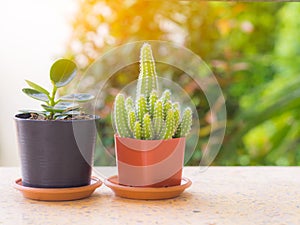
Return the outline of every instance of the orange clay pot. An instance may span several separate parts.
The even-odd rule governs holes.
[[[185,142],[185,138],[177,138],[165,140],[141,140],[130,138],[123,138],[115,135],[115,148],[117,160],[118,176],[119,184],[130,186],[143,187],[160,187],[180,185],[182,177],[182,171],[184,159]]]

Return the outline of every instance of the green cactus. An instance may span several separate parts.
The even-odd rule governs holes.
[[[125,98],[123,94],[118,94],[116,98],[114,108],[115,106],[114,113],[114,118],[117,130],[118,133],[120,137],[131,137],[131,133],[129,129],[128,124],[127,114],[125,106]]]
[[[174,114],[174,131],[175,133],[179,125],[180,119],[180,107],[178,102],[174,103],[173,103],[172,107]]]
[[[128,113],[129,112],[133,110],[134,110],[134,102],[132,98],[133,97],[127,97],[125,103],[125,107]]]
[[[148,140],[152,140],[153,138],[152,124],[150,116],[147,112],[144,116],[142,126],[142,131],[143,139]]]
[[[175,134],[175,137],[183,137],[187,136],[191,129],[192,123],[192,111],[188,106],[184,111],[183,113],[182,120],[179,125],[177,130]]]
[[[136,116],[134,111],[133,110],[133,109],[129,111],[128,116],[128,125],[131,132],[133,133],[136,120]]]
[[[157,84],[157,78],[154,61],[152,54],[150,44],[144,44],[141,50],[140,63],[140,73],[137,88],[137,94],[134,105],[133,98],[129,97],[125,100],[124,95],[120,94],[116,96],[114,107],[114,119],[118,134],[122,137],[132,137],[136,139],[148,140],[159,139],[167,139],[183,137],[187,136],[191,129],[192,123],[192,112],[190,108],[186,108],[181,116],[180,106],[178,102],[174,103],[171,100],[171,94],[170,90],[165,90],[161,96],[158,95]]]
[[[161,131],[163,124],[163,104],[161,100],[157,100],[155,104],[153,119],[154,129],[154,136],[158,138]]]
[[[147,101],[144,95],[140,95],[136,102],[137,115],[138,119],[142,124],[144,116],[147,112]]]
[[[163,105],[163,115],[165,120],[166,120],[167,114],[170,109],[172,109],[172,102],[169,100],[168,100],[164,102]]]
[[[184,110],[181,124],[181,128],[180,137],[184,137],[190,132],[192,124],[192,111],[189,107]]]
[[[148,99],[152,90],[157,90],[158,84],[154,58],[153,57],[151,47],[148,43],[144,43],[141,49],[140,56],[140,70],[137,87],[137,95],[135,96],[140,97],[138,96],[143,95]]]
[[[163,139],[171,139],[174,133],[174,113],[172,109],[171,109],[167,112],[167,116],[165,121],[164,132],[161,132],[160,137]]]
[[[157,91],[155,90],[153,90],[150,95],[149,102],[149,110],[148,110],[150,114],[151,118],[153,118],[154,112],[155,104],[158,99]]]
[[[161,97],[161,99],[163,102],[164,103],[171,100],[171,93],[169,89],[168,89],[164,91]]]
[[[142,139],[142,134],[141,125],[139,121],[136,121],[134,125],[133,137],[136,139]]]

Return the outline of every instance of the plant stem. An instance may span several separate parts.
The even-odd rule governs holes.
[[[51,107],[55,106],[56,102],[55,101],[55,96],[57,91],[57,87],[54,85],[53,84],[52,96],[51,94],[50,102],[50,106],[53,106]]]
[[[55,96],[57,91],[57,87],[53,84],[53,88],[51,97],[50,98],[50,106],[54,107],[57,103],[56,101],[55,103]],[[54,113],[52,112],[50,112],[50,117],[49,115],[50,119],[53,119]]]

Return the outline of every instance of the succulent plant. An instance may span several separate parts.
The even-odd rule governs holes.
[[[116,97],[116,98],[114,106],[115,106],[114,112],[115,114],[115,122],[117,126],[117,131],[120,137],[131,137],[131,132],[129,128],[128,120],[127,116],[127,111],[125,105],[125,99],[124,95],[120,94]]]
[[[29,110],[21,110],[21,112],[30,113],[38,115],[45,119],[65,119],[66,117],[70,117],[81,114],[80,107],[78,103],[87,101],[92,100],[95,96],[85,93],[73,94],[67,95],[57,99],[56,96],[58,89],[65,86],[71,82],[77,73],[77,68],[76,64],[72,61],[67,59],[59,59],[52,64],[50,71],[50,79],[53,87],[51,93],[39,85],[31,81],[27,80],[26,81],[30,88],[23,88],[22,91],[30,97],[45,103],[41,104],[43,111]]]
[[[148,99],[150,95],[153,90],[157,90],[158,86],[157,75],[155,66],[155,62],[153,57],[151,47],[149,44],[145,43],[142,47],[141,49],[140,56],[140,66],[139,81],[137,85],[137,91],[136,96],[139,97],[143,95]]]
[[[146,43],[141,47],[140,60],[140,72],[137,85],[137,93],[135,103],[131,97],[124,98],[126,97],[122,94],[118,94],[115,100],[114,107],[114,119],[118,135],[121,137],[125,137],[146,140],[167,139],[183,137],[187,136],[191,130],[192,122],[192,111],[188,106],[181,115],[179,102],[172,103],[171,99],[171,92],[167,88],[159,98],[158,90],[157,73],[156,74],[155,64],[150,45]]]

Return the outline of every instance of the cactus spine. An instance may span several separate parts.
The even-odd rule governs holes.
[[[136,116],[134,111],[132,110],[130,110],[128,114],[128,125],[131,132],[135,131],[134,130],[136,120]]]
[[[136,121],[134,125],[134,128],[133,135],[135,139],[142,139],[142,134],[141,125],[139,121]]]
[[[169,100],[168,100],[164,102],[163,107],[163,111],[165,113],[163,113],[165,121],[169,110],[172,109],[172,102]]]
[[[171,99],[171,94],[170,89],[169,91],[168,89],[164,91],[161,98],[164,104],[166,101],[172,100]]]
[[[141,49],[140,56],[140,70],[137,87],[137,92],[136,96],[138,97],[141,95],[143,95],[148,99],[152,90],[157,90],[158,84],[154,58],[153,57],[151,47],[149,44],[145,43],[142,47]]]
[[[170,90],[165,90],[161,96],[159,96],[157,87],[158,87],[156,70],[151,48],[149,44],[144,44],[141,49],[140,62],[140,72],[137,87],[137,95],[134,103],[133,99],[129,97],[125,100],[124,95],[118,94],[115,100],[114,107],[114,119],[118,134],[122,137],[132,137],[136,139],[148,140],[159,139],[169,139],[187,136],[191,129],[192,123],[192,112],[190,108],[186,108],[181,117],[180,107],[179,103],[173,103],[171,100],[171,94]]]
[[[171,109],[169,110],[168,110],[167,114],[164,128],[164,132],[161,133],[161,138],[164,139],[171,139],[174,133],[174,126],[175,128],[174,121],[174,113],[172,109]]]
[[[131,133],[128,126],[126,110],[125,105],[125,100],[124,95],[120,94],[118,94],[116,98],[115,103],[114,117],[117,130],[119,136],[124,137],[131,137]]]
[[[155,104],[158,99],[157,91],[155,90],[153,90],[150,95],[149,102],[149,109],[150,115],[153,119],[154,112]]]
[[[163,104],[161,100],[158,100],[155,104],[153,119],[154,125],[154,136],[158,138],[161,132],[163,125],[164,120],[163,119]]]
[[[182,120],[179,125],[175,134],[175,137],[183,137],[187,135],[190,132],[192,124],[192,111],[189,107],[185,109],[183,113]]]
[[[125,105],[127,112],[134,110],[134,102],[132,98],[133,97],[127,97],[126,102],[125,100]]]
[[[147,112],[147,101],[144,95],[141,95],[137,100],[136,106],[137,110],[137,116],[140,122],[142,123],[143,121],[144,116]]]
[[[151,121],[150,115],[147,112],[144,116],[143,120],[142,129],[142,134],[145,140],[152,140],[153,138],[152,126]]]
[[[180,117],[180,108],[179,103],[174,103],[172,106],[172,107],[174,114],[174,131],[172,132],[176,132],[178,125],[179,127]]]

